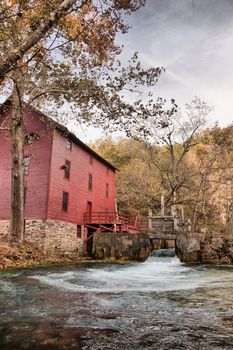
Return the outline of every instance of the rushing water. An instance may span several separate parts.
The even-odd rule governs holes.
[[[144,263],[132,265],[83,265],[40,268],[0,274],[0,349],[19,350],[23,349],[44,350],[66,349],[101,350],[178,349],[233,349],[233,267],[188,266],[180,263],[176,257],[157,256],[152,256]]]

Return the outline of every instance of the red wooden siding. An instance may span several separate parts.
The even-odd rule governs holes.
[[[72,222],[80,225],[84,223],[84,214],[87,210],[88,202],[92,203],[92,212],[115,212],[115,171],[102,161],[89,153],[85,146],[73,143],[71,149],[67,148],[67,138],[59,133],[54,131],[40,113],[26,109],[24,119],[27,133],[33,132],[39,135],[38,140],[34,140],[31,144],[25,147],[24,155],[30,157],[29,171],[25,179],[26,194],[25,215],[25,219],[51,219]],[[11,169],[11,163],[10,140],[3,131],[0,136],[0,219],[9,219],[10,215]],[[66,213],[62,208],[64,191],[69,194],[68,209]],[[88,184],[89,174],[92,174],[92,191],[88,191]],[[65,178],[65,166],[70,165],[70,174],[69,178]],[[108,198],[106,195],[106,184],[108,184]]]
[[[51,157],[53,137],[53,130],[47,126],[47,124],[41,120],[40,115],[26,110],[25,117],[25,122],[28,133],[33,132],[40,135],[39,139],[32,142],[32,144],[26,147],[24,154],[30,156],[29,175],[25,176],[26,196],[25,217],[28,219],[46,219],[48,198],[48,192],[49,176]]]
[[[72,150],[66,149],[66,138],[58,133],[56,132],[54,136],[52,156],[49,192],[49,202],[47,218],[71,222],[79,224],[83,224],[84,214],[87,210],[88,202],[92,202],[92,211],[115,211],[115,171],[109,168],[99,160],[94,157],[90,162],[90,154],[79,146],[73,143]],[[68,211],[64,212],[62,209],[62,200],[63,192],[69,192],[69,198]],[[64,166],[67,160],[70,161],[70,179],[65,178]],[[89,173],[92,175],[92,191],[88,190]],[[106,183],[109,183],[109,195],[106,199]]]
[[[26,128],[28,133],[33,132],[40,135],[39,139],[33,141],[31,145],[26,146],[24,154],[30,157],[29,173],[25,178],[26,195],[25,210],[25,219],[46,219],[48,196],[48,190],[49,174],[51,154],[53,133],[41,119],[39,114],[26,110],[24,118]],[[9,219],[10,215],[11,182],[11,149],[9,137],[6,137],[6,132],[0,132],[0,191],[1,195],[0,200],[0,219]]]

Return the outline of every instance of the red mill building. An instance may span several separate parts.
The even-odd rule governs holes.
[[[118,215],[115,211],[115,167],[87,146],[65,128],[52,120],[47,116],[31,107],[26,106],[24,112],[24,121],[28,141],[24,151],[25,195],[25,240],[36,244],[46,251],[53,250],[60,252],[82,250],[83,243],[87,242],[87,249],[91,252],[92,234],[96,231],[119,231],[134,232],[136,227],[130,220]],[[6,236],[9,226],[11,190],[11,147],[9,135],[6,131],[1,131],[0,136],[0,236]],[[9,124],[11,112],[10,106],[5,103],[0,116],[0,126]]]

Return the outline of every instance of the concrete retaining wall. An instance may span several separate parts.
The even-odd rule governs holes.
[[[124,232],[118,233],[114,233],[98,233],[94,235],[93,244],[93,254],[94,258],[99,259],[103,259],[107,258],[140,261],[145,261],[148,257],[153,248],[150,242],[149,235],[144,233],[128,233]]]

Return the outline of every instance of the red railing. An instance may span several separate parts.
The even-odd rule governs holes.
[[[110,230],[124,231],[133,233],[136,232],[140,232],[144,233],[148,232],[148,224],[146,221],[142,220],[141,219],[138,223],[138,220],[136,216],[129,216],[120,214],[116,212],[94,212],[90,213],[85,213],[84,216],[84,224],[88,226],[93,228],[98,226],[99,227],[103,227],[101,228],[106,229],[109,227]],[[115,226],[111,228],[110,229],[110,225]]]
[[[85,213],[84,216],[84,224],[114,224],[131,225],[135,226],[137,225],[137,221],[136,217],[134,217],[122,215],[116,212],[93,212],[91,213]]]

